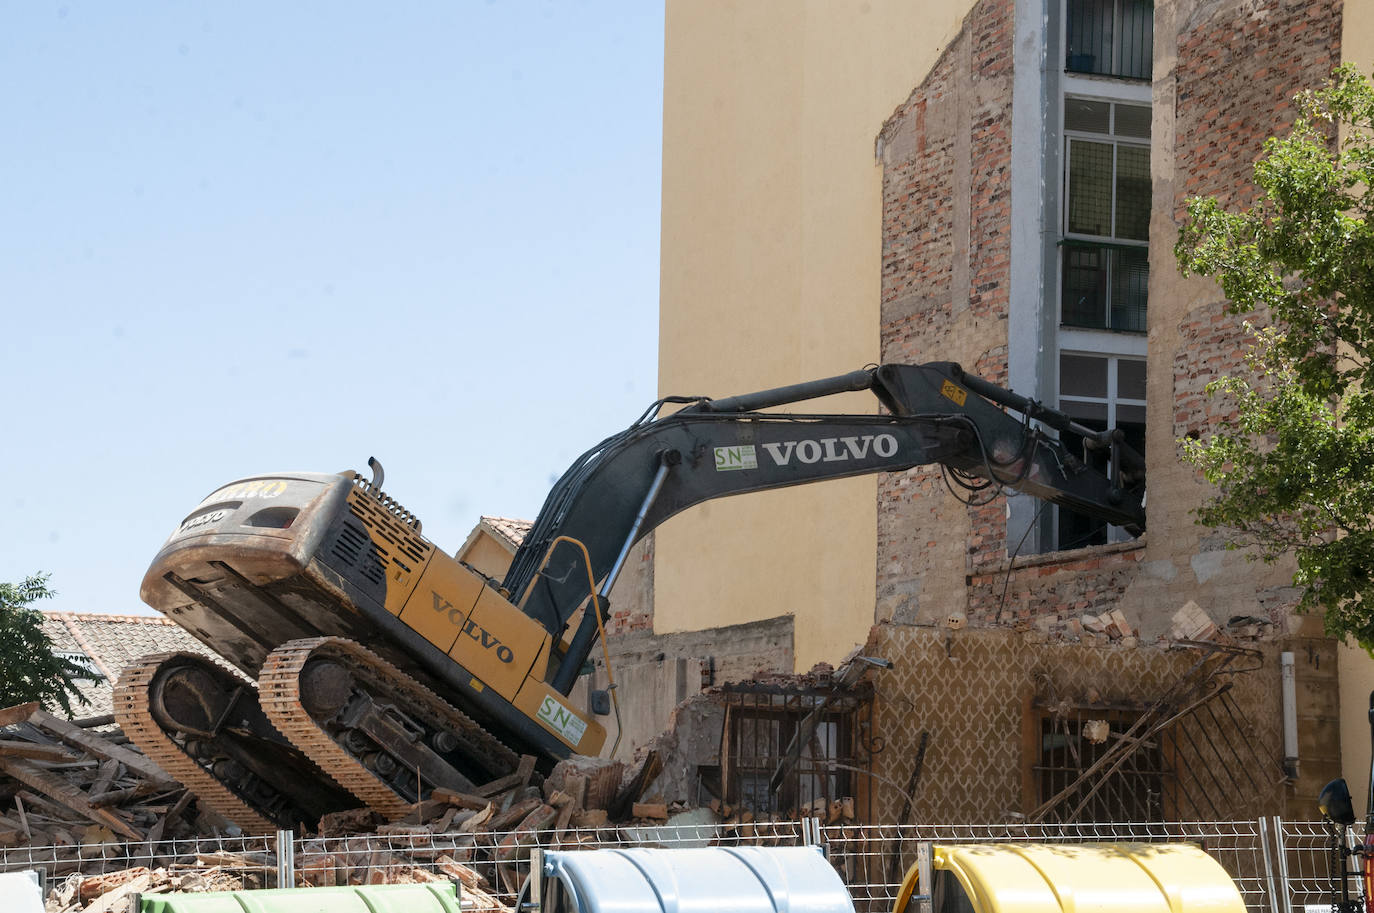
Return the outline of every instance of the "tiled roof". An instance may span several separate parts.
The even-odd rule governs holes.
[[[77,680],[77,687],[92,703],[88,706],[73,706],[73,712],[80,717],[112,713],[112,686],[125,666],[148,654],[172,650],[185,650],[210,655],[214,654],[190,634],[164,617],[85,613],[45,610],[43,627],[57,650],[85,655],[100,674],[101,678]]]
[[[480,522],[509,543],[512,548],[518,548],[533,525],[530,521],[509,518],[486,516],[481,516]]]

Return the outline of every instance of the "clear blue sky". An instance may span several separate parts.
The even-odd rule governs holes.
[[[384,461],[388,491],[424,520],[426,536],[451,552],[483,513],[534,518],[551,483],[580,451],[633,420],[656,393],[663,12],[660,0],[605,2],[190,3],[0,0],[0,388],[4,395],[0,519],[0,581],[48,571],[59,596],[43,607],[80,611],[138,612],[141,575],[165,538],[203,496],[234,478],[275,470],[364,471],[370,454]]]

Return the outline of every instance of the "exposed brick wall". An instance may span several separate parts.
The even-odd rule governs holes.
[[[972,44],[970,65],[974,91],[970,113],[971,188],[970,265],[969,305],[977,316],[1006,321],[1009,291],[1011,205],[1010,171],[1011,161],[1011,101],[1014,5],[1010,0],[985,0],[974,8],[966,22]],[[996,381],[1005,376],[1005,350],[1000,363],[979,365],[980,374]]]
[[[1205,388],[1208,383],[1232,372],[1241,366],[1247,336],[1242,325],[1245,318],[1226,314],[1218,301],[1195,308],[1179,326],[1179,345],[1173,357],[1173,376],[1174,412],[1172,430],[1174,439],[1211,434],[1222,420],[1235,417],[1234,409],[1225,398],[1208,395]]]
[[[1149,598],[1170,608],[1191,597],[1223,625],[1232,617],[1256,617],[1270,621],[1275,637],[1292,633],[1299,625],[1292,612],[1297,594],[1290,581],[1291,568],[1255,565],[1227,548],[1231,536],[1195,525],[1193,511],[1209,493],[1196,471],[1178,460],[1177,438],[1211,433],[1232,411],[1231,403],[1205,394],[1207,383],[1241,368],[1246,339],[1241,318],[1224,314],[1221,292],[1211,281],[1178,279],[1172,257],[1163,253],[1173,244],[1187,197],[1208,194],[1233,211],[1254,202],[1253,166],[1262,154],[1264,139],[1287,131],[1296,113],[1292,99],[1297,92],[1321,86],[1341,59],[1342,0],[1228,0],[1180,4],[1168,22],[1177,39],[1173,68],[1167,74],[1173,90],[1157,96],[1171,101],[1173,147],[1167,150],[1171,163],[1155,193],[1156,207],[1172,205],[1172,220],[1156,220],[1151,242],[1162,255],[1151,270],[1150,428],[1168,430],[1168,436],[1151,431],[1151,563],[1179,573]],[[1298,791],[1315,791],[1306,771]],[[1267,321],[1262,313],[1247,316],[1259,326]]]
[[[954,236],[954,200],[955,133],[944,127],[956,105],[952,55],[946,52],[927,80],[927,89],[913,94],[894,116],[883,139],[894,154],[884,167],[882,279],[882,309],[884,357],[888,361],[886,344],[918,335],[924,327],[946,331],[953,304],[951,289],[953,259],[960,243]]]
[[[654,557],[655,537],[651,532],[632,548],[614,588],[610,594],[611,614],[605,626],[608,637],[619,637],[632,632],[653,632],[653,615]]]
[[[1048,638],[1077,640],[1082,638],[1081,617],[1085,615],[1097,616],[1116,608],[1135,576],[1142,549],[1135,542],[1114,547],[1092,547],[1032,558],[1008,569],[1006,562],[989,563],[976,568],[969,578],[968,622],[972,625],[1012,624],[1019,628],[1038,631]]]
[[[1203,395],[1204,385],[1240,363],[1242,335],[1238,320],[1222,316],[1217,298],[1182,309],[1171,251],[1178,220],[1156,219],[1152,231],[1150,376],[1150,538],[1131,546],[1108,546],[1018,560],[1009,567],[1004,501],[967,509],[950,499],[937,469],[925,467],[879,481],[877,621],[936,625],[966,616],[970,626],[1013,625],[1053,641],[1079,639],[1082,619],[1122,607],[1147,640],[1167,635],[1172,614],[1194,597],[1222,624],[1237,614],[1272,618],[1279,636],[1293,594],[1281,568],[1259,573],[1234,554],[1220,557],[1226,541],[1195,526],[1191,513],[1203,491],[1191,468],[1179,466],[1175,437],[1213,427],[1227,406]],[[924,81],[884,126],[879,138],[884,168],[883,202],[882,350],[887,361],[957,360],[994,382],[1006,384],[1010,238],[1010,147],[1013,8],[1006,0],[984,0],[972,8],[962,30]],[[1230,206],[1247,202],[1252,167],[1266,137],[1292,123],[1292,94],[1322,82],[1340,57],[1341,0],[1200,0],[1161,7],[1156,27],[1155,207],[1179,207],[1189,193],[1218,193]]]
[[[1321,85],[1339,62],[1343,0],[1250,0],[1242,3],[1193,3],[1190,15],[1181,19],[1175,77],[1177,83],[1175,113],[1177,167],[1176,206],[1180,216],[1186,196],[1216,195],[1229,207],[1244,207],[1253,198],[1252,171],[1265,139],[1293,122],[1292,98],[1297,91]]]
[[[880,137],[884,164],[881,340],[884,361],[917,362],[952,359],[994,382],[1004,383],[1007,375],[1007,318],[1010,282],[1010,195],[1013,4],[1008,0],[984,0],[972,8],[961,31],[927,77],[885,125]],[[923,467],[879,480],[878,575],[878,618],[910,623],[937,621],[964,604],[964,577],[974,554],[1005,549],[1004,507],[1000,502],[969,510],[950,499],[939,468]]]

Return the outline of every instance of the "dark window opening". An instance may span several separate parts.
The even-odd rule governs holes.
[[[1063,278],[1061,296],[1061,319],[1063,326],[1145,333],[1148,289],[1148,251],[1144,248],[1118,248],[1110,245],[1066,241],[1062,248]]]
[[[1065,68],[1068,72],[1102,75],[1130,79],[1149,80],[1152,75],[1153,0],[1066,0],[1066,36],[1067,40]]]
[[[1142,359],[1083,353],[1062,352],[1059,361],[1059,408],[1082,425],[1097,431],[1118,427],[1124,434],[1126,445],[1143,455],[1146,441],[1145,406],[1146,362]],[[1056,550],[1066,550],[1107,543],[1111,538],[1110,527],[1105,521],[1066,509],[1057,509]],[[1066,449],[1098,472],[1110,476],[1110,454],[1103,450],[1085,450],[1081,436],[1065,430],[1060,437]]]

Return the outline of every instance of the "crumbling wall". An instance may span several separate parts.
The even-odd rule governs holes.
[[[704,689],[720,683],[744,681],[761,674],[790,673],[794,662],[793,617],[781,616],[773,619],[699,631],[657,635],[643,629],[609,638],[612,671],[621,708],[621,738],[614,757],[626,760],[669,726],[674,709]],[[581,706],[587,706],[587,690],[608,687],[604,658],[599,649],[592,653],[594,671],[581,679],[573,696]],[[599,719],[608,728],[607,753],[616,739],[617,729],[612,716]]]
[[[1203,395],[1206,383],[1241,364],[1239,321],[1221,314],[1222,299],[1214,283],[1178,278],[1172,251],[1187,194],[1219,194],[1229,206],[1248,202],[1250,171],[1266,137],[1292,122],[1292,93],[1321,83],[1340,57],[1341,4],[1334,0],[1197,0],[1156,7],[1148,389],[1149,535],[1135,542],[1009,560],[1004,503],[969,509],[948,497],[938,468],[922,467],[882,479],[879,494],[876,620],[910,624],[1007,624],[1040,630],[1050,639],[1078,640],[1085,617],[1121,609],[1133,631],[1149,641],[1168,634],[1173,614],[1191,597],[1220,626],[1237,616],[1268,621],[1275,637],[1294,633],[1290,568],[1255,567],[1218,536],[1196,527],[1191,513],[1206,492],[1195,470],[1180,463],[1176,437],[1211,431],[1225,406]],[[885,360],[956,359],[994,381],[1006,382],[1010,231],[1013,219],[1033,216],[1010,212],[1012,4],[1000,0],[982,0],[925,80],[884,126],[878,140],[883,168],[882,346]]]
[[[995,382],[1005,382],[1011,222],[1010,194],[1013,4],[1007,0],[983,0],[970,11],[963,28],[922,83],[886,123],[878,139],[883,169],[883,221],[881,339],[884,362],[958,361]],[[969,510],[948,497],[939,467],[918,467],[903,473],[885,474],[879,480],[877,618],[928,624],[963,609],[969,551],[1000,552],[1006,536],[1001,503]]]
[[[1034,697],[1063,699],[1110,708],[1155,700],[1199,659],[1196,651],[1038,643],[1009,629],[948,631],[899,625],[876,626],[869,650],[894,662],[894,669],[873,673],[877,704],[875,737],[882,750],[875,755],[876,822],[895,823],[905,799],[897,785],[908,783],[922,731],[930,734],[922,772],[914,794],[911,822],[949,824],[1013,821],[1033,810],[1037,797],[1026,795],[1027,776],[1039,739],[1026,740],[1023,726],[1029,701]],[[1278,648],[1265,645],[1254,662],[1257,670],[1233,676],[1231,694],[1244,712],[1235,731],[1217,734],[1245,741],[1268,762],[1266,771],[1254,771],[1269,788],[1239,790],[1220,798],[1239,817],[1284,813],[1284,791],[1274,774],[1282,748],[1279,697],[1277,688]]]

